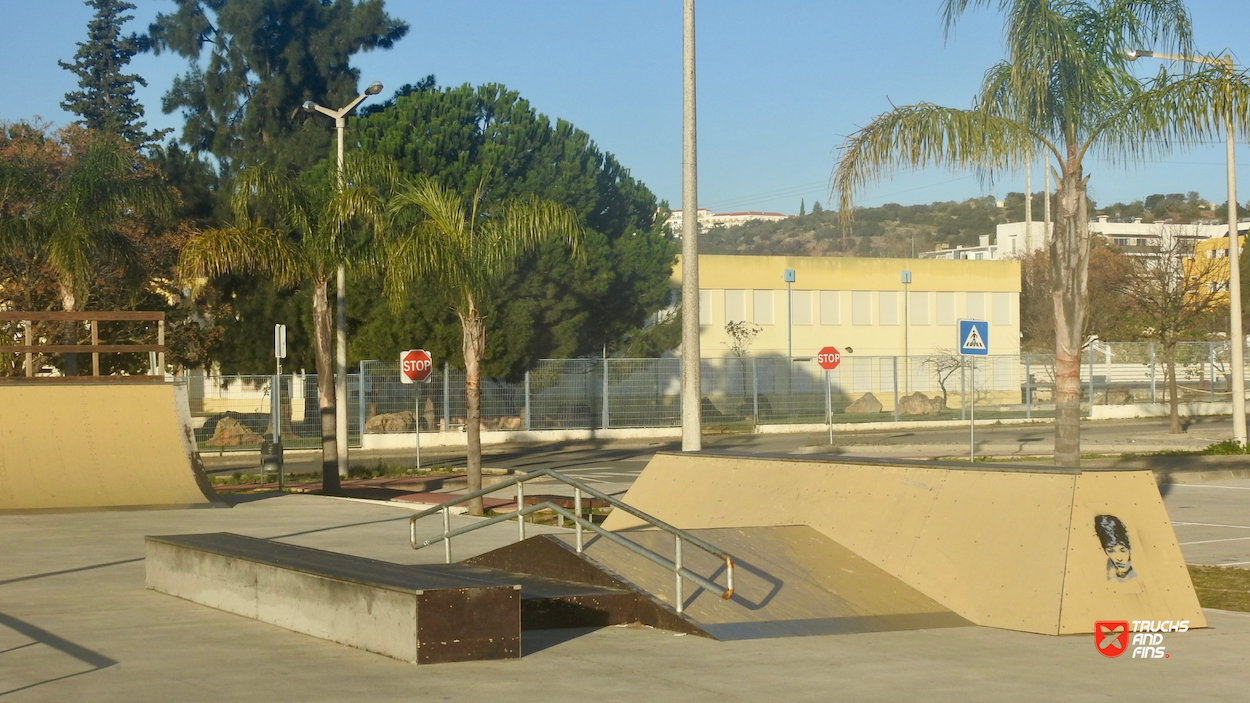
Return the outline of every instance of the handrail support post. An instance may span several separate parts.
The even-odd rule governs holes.
[[[675,538],[675,552],[674,567],[675,579],[676,601],[676,610],[679,614],[683,612],[684,608],[683,579],[681,573],[683,567],[682,540],[678,534]]]
[[[574,487],[574,513],[578,519],[574,520],[576,536],[576,552],[579,554],[583,553],[584,546],[583,541],[583,529],[580,520],[582,516],[582,496],[580,487]]]
[[[445,563],[450,564],[452,560],[451,552],[450,529],[450,506],[443,509],[444,543]]]

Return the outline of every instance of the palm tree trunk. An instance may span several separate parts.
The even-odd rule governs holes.
[[[1053,302],[1055,314],[1056,372],[1055,400],[1056,404],[1055,444],[1054,462],[1057,466],[1080,466],[1080,359],[1086,314],[1089,244],[1086,190],[1087,178],[1082,178],[1080,165],[1071,151],[1069,165],[1060,181],[1057,202],[1059,215],[1051,242],[1050,254]]]
[[[1169,432],[1173,434],[1181,434],[1182,430],[1179,418],[1179,402],[1175,360],[1176,352],[1176,340],[1165,341],[1163,345],[1167,391],[1169,399],[1169,413],[1170,423]]]
[[[484,351],[485,334],[483,321],[477,308],[470,303],[468,312],[461,317],[463,336],[463,352],[466,374],[465,396],[466,400],[466,432],[467,438],[466,469],[469,493],[480,490],[482,486],[481,453],[480,366]],[[484,514],[484,506],[481,497],[472,500],[469,505],[469,514],[478,515]],[[519,510],[525,506],[517,506]]]
[[[318,396],[321,424],[321,438],[323,454],[322,491],[337,492],[340,488],[337,461],[337,448],[335,428],[335,393],[331,346],[333,318],[328,299],[328,277],[318,277],[314,279],[313,310],[314,347],[317,376]]]
[[[76,298],[71,285],[68,281],[62,281],[59,287],[59,292],[61,300],[62,310],[68,312],[74,312],[76,308]],[[77,354],[68,353],[62,355],[62,371],[65,376],[78,376]],[[77,323],[70,321],[65,321],[62,332],[65,345],[77,345]]]

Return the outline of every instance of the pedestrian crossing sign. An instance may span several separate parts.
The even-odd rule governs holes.
[[[973,320],[959,320],[959,347],[961,355],[988,355],[988,322]]]

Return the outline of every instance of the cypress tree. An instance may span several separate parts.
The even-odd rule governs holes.
[[[79,116],[77,123],[89,129],[119,135],[135,148],[162,138],[166,131],[148,132],[144,120],[144,107],[134,98],[135,84],[146,86],[146,81],[140,75],[122,73],[137,50],[136,41],[121,34],[122,25],[134,17],[123,13],[135,9],[135,5],[121,0],[86,0],[85,4],[97,11],[88,25],[88,40],[79,44],[72,64],[60,60],[58,65],[78,76],[79,90],[67,93],[60,107]]]

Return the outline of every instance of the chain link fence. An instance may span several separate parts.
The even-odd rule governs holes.
[[[701,360],[701,405],[705,426],[748,429],[757,425],[870,422],[892,420],[967,419],[974,398],[978,419],[1054,417],[1054,355],[1031,354],[966,357],[944,353],[909,357],[844,356],[836,369],[825,371],[810,358],[710,358]],[[681,358],[597,359],[542,360],[519,379],[486,378],[481,382],[483,430],[536,430],[675,427],[681,424]],[[363,433],[462,432],[465,420],[465,372],[445,366],[436,367],[426,383],[401,384],[397,362],[364,361],[348,381],[349,444],[360,446]],[[199,445],[206,451],[256,447],[270,431],[273,376],[191,377],[187,381]],[[1160,344],[1094,343],[1081,358],[1082,406],[1166,402],[1165,353]],[[1231,401],[1228,344],[1182,343],[1175,348],[1179,400],[1183,402]],[[282,376],[283,439],[285,447],[318,447],[321,427],[315,374],[296,374]]]

